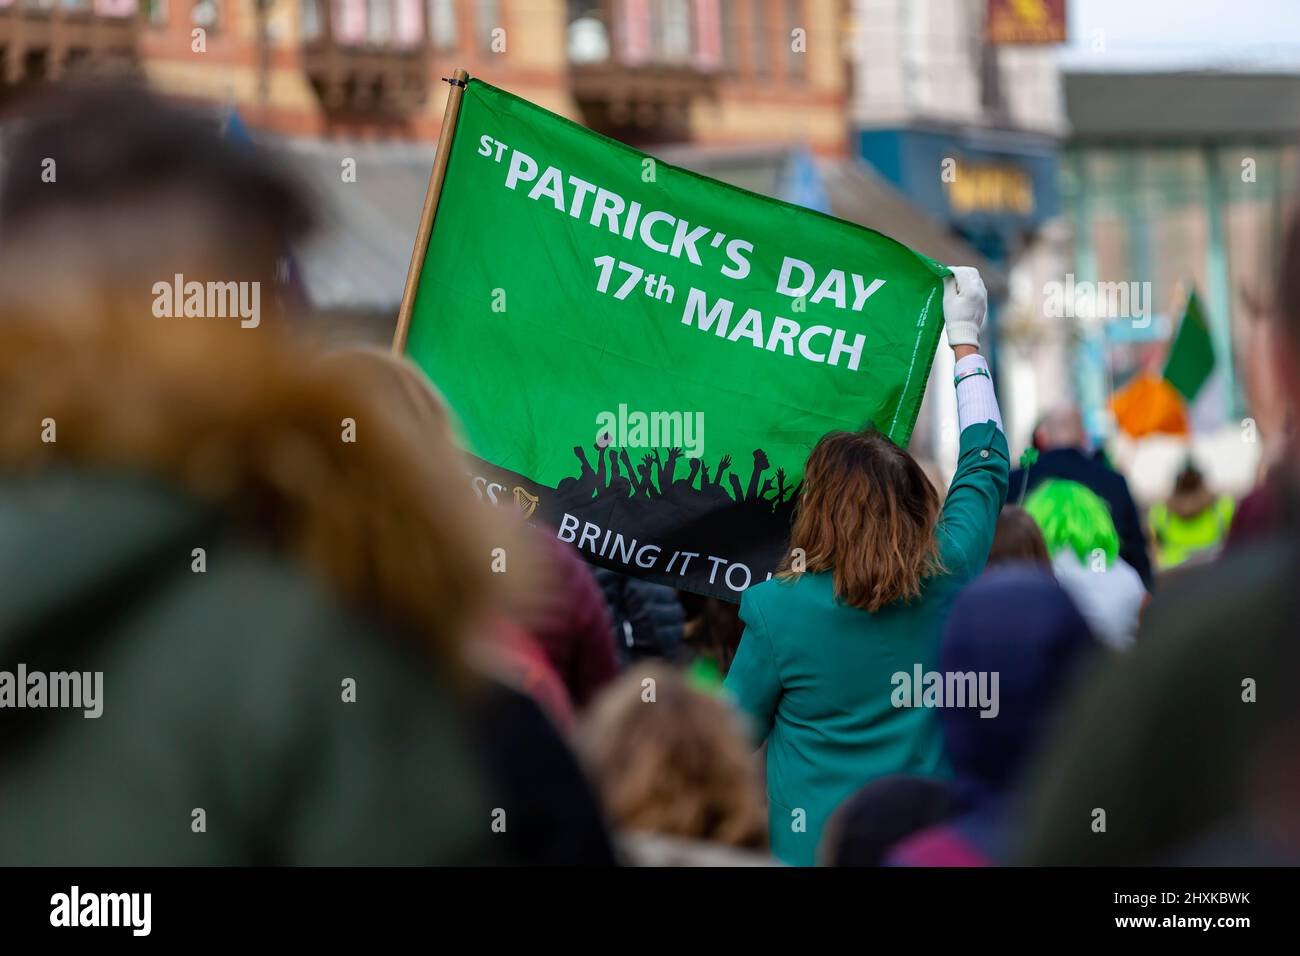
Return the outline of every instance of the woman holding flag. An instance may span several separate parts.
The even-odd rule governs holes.
[[[758,743],[766,740],[770,839],[773,852],[787,864],[812,865],[823,826],[837,805],[873,778],[896,773],[944,776],[943,741],[934,708],[948,702],[911,685],[914,676],[934,672],[944,619],[955,593],[984,568],[1007,487],[1009,455],[988,365],[977,349],[988,299],[976,269],[956,266],[945,280],[944,311],[947,339],[954,352],[960,438],[958,467],[943,505],[936,490],[912,456],[875,430],[827,433],[812,451],[805,468],[803,494],[794,519],[790,551],[776,579],[746,590],[740,610],[746,628],[725,686],[752,721]]]

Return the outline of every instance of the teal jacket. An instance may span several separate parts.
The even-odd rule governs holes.
[[[961,435],[958,466],[943,508],[938,534],[945,574],[928,580],[919,599],[870,613],[835,601],[831,573],[805,574],[795,581],[771,580],[745,591],[739,612],[746,628],[724,686],[752,720],[758,741],[766,740],[770,838],[773,854],[790,865],[813,865],[824,824],[839,804],[871,779],[894,773],[945,775],[941,730],[934,710],[893,706],[894,674],[936,670],[940,635],[950,602],[963,585],[982,571],[992,544],[996,521],[1008,487],[1009,457],[1005,438],[992,422],[967,427]]]

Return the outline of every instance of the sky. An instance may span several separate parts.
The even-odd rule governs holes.
[[[1278,69],[1300,71],[1300,0],[1067,0],[1070,39],[1060,52],[1062,64],[1072,69],[1192,68]],[[1092,48],[1097,39],[1103,41],[1100,52]]]

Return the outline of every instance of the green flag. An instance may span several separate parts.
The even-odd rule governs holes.
[[[464,91],[445,179],[416,292],[405,351],[434,381],[458,414],[471,450],[479,495],[545,522],[590,561],[662,583],[737,600],[747,585],[768,578],[783,557],[805,457],[823,433],[872,423],[900,445],[909,441],[942,326],[942,280],[947,268],[871,230],[719,183],[658,161],[476,79]]]
[[[1192,402],[1214,369],[1215,356],[1210,332],[1197,295],[1194,289],[1189,295],[1179,327],[1169,351],[1163,376],[1183,397],[1188,403]]]

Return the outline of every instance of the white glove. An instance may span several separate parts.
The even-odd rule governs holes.
[[[973,267],[955,266],[951,268],[952,275],[944,278],[944,291],[943,308],[948,345],[953,348],[959,345],[979,346],[979,335],[987,312],[987,292],[977,269]]]

